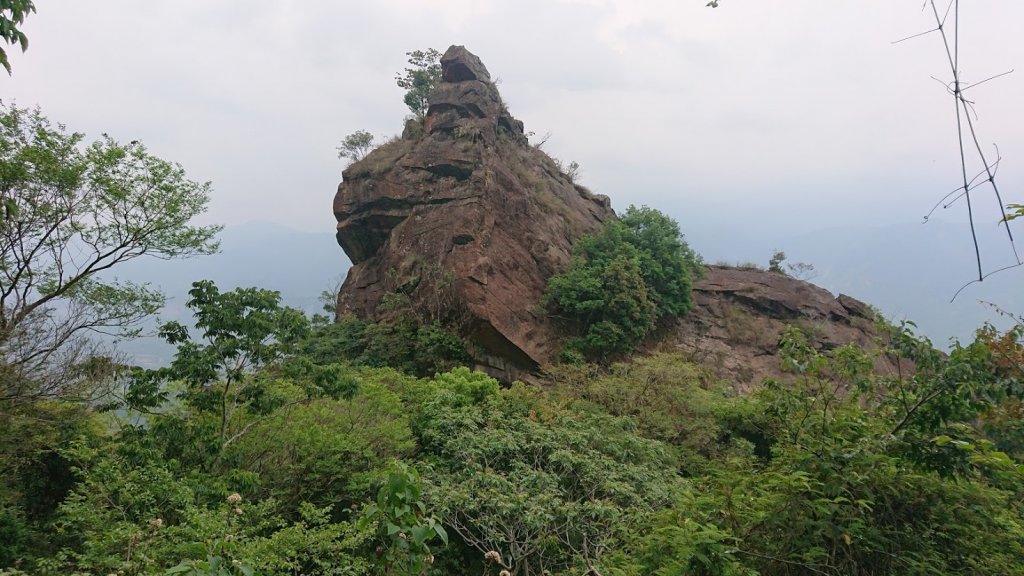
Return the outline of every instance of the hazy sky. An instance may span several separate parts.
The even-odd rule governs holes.
[[[192,178],[214,182],[210,220],[230,224],[263,219],[306,230],[333,230],[330,204],[343,167],[334,149],[343,135],[362,128],[384,137],[400,132],[406,110],[393,78],[413,49],[463,44],[483,59],[515,115],[537,134],[552,133],[546,151],[582,166],[582,183],[612,198],[617,209],[639,202],[661,208],[677,218],[701,251],[722,256],[723,246],[759,247],[766,231],[800,232],[854,224],[916,221],[944,194],[957,186],[958,171],[953,100],[936,79],[951,78],[938,34],[895,45],[890,42],[935,26],[921,0],[791,1],[723,0],[720,9],[705,8],[705,0],[145,0],[37,0],[38,10],[24,25],[32,45],[26,54],[12,54],[13,77],[0,76],[0,97],[23,106],[38,104],[50,118],[94,137],[105,131],[120,140],[143,140],[154,154],[182,163]],[[1024,5],[1020,0],[967,1],[962,11],[961,58],[964,80],[977,81],[1019,66],[1023,70],[973,89],[982,144],[988,154],[997,142],[1005,160],[998,175],[1008,201],[1021,202],[1024,177],[1024,38],[1019,31]],[[979,219],[990,232],[997,218],[995,202],[985,194]],[[962,222],[959,207],[945,216]]]

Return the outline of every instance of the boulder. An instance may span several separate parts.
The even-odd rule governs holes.
[[[441,58],[442,72],[442,78],[444,82],[451,84],[474,80],[490,84],[491,80],[489,73],[479,57],[471,53],[463,46],[451,46]]]

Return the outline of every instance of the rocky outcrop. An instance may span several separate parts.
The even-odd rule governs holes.
[[[756,269],[709,266],[703,279],[694,285],[694,308],[690,315],[681,319],[651,346],[679,351],[710,367],[742,392],[749,391],[768,377],[781,378],[778,338],[784,326],[793,325],[801,329],[815,348],[826,350],[853,343],[869,349],[877,347],[875,340],[879,332],[876,326],[876,314],[868,305],[847,295],[834,296],[828,291],[812,284],[780,274]],[[875,369],[880,372],[894,372],[896,367],[883,358],[878,358]]]
[[[426,118],[409,122],[402,138],[385,144],[345,170],[334,201],[338,241],[353,263],[339,294],[336,312],[374,320],[388,316],[387,294],[403,294],[425,322],[440,322],[472,341],[477,367],[508,382],[553,359],[559,342],[551,321],[537,311],[547,278],[567,265],[573,242],[614,216],[607,197],[593,195],[578,185],[546,154],[528,144],[522,123],[510,115],[481,60],[462,47],[453,45],[442,57],[442,81],[430,98]]]
[[[442,81],[430,98],[426,117],[408,122],[402,137],[386,143],[346,169],[334,200],[338,241],[354,263],[339,293],[336,312],[373,320],[387,319],[397,301],[407,302],[423,322],[439,322],[467,339],[477,367],[507,382],[516,379],[530,380],[538,367],[553,360],[560,348],[560,333],[539,307],[547,279],[568,265],[572,244],[584,234],[594,232],[614,216],[608,200],[575,184],[553,159],[528,144],[522,123],[509,113],[481,60],[461,46],[452,46],[442,57]],[[815,347],[826,350],[853,342],[871,348],[877,335],[874,310],[848,295],[837,296],[806,282],[762,270],[711,266],[694,288],[694,311],[688,316],[658,330],[646,344],[647,348],[677,350],[708,366],[743,392],[752,389],[766,377],[781,377],[778,338],[786,324],[801,327]],[[895,370],[881,358],[877,370]]]

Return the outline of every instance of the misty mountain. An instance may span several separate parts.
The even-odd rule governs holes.
[[[213,280],[221,291],[254,286],[280,292],[283,304],[301,309],[309,313],[321,312],[320,294],[327,290],[336,290],[351,264],[335,240],[333,230],[310,232],[296,230],[266,222],[253,222],[225,228],[219,236],[221,248],[218,254],[184,260],[167,261],[147,258],[140,258],[118,267],[116,278],[147,283],[163,291],[169,297],[166,306],[145,328],[151,333],[159,323],[174,320],[187,323],[192,319],[187,306],[188,292],[193,282],[206,279]],[[147,366],[161,365],[171,358],[174,349],[153,336],[147,336],[130,341],[118,342],[118,348],[135,362]]]
[[[796,236],[780,241],[779,248],[785,251],[791,262],[813,263],[815,275],[810,281],[834,292],[843,292],[876,306],[889,319],[895,321],[906,319],[917,323],[920,332],[943,348],[952,337],[964,342],[972,340],[974,331],[986,321],[1001,326],[1010,325],[989,303],[1014,313],[1024,311],[1024,267],[1005,270],[977,283],[977,268],[974,247],[967,223],[957,224],[936,221],[925,224],[904,224],[879,227],[852,227],[834,228]],[[985,273],[1014,263],[1014,257],[1004,230],[989,224],[979,228],[979,242]]]
[[[844,293],[870,303],[891,321],[911,320],[918,326],[917,333],[930,337],[939,348],[947,347],[950,337],[969,342],[977,328],[987,321],[1006,328],[1010,324],[983,300],[1015,313],[1024,312],[1024,267],[1004,271],[966,287],[951,301],[958,290],[977,276],[974,248],[967,222],[930,221],[926,225],[919,222],[825,227],[808,231],[805,224],[796,232],[787,224],[765,221],[759,229],[750,230],[697,220],[684,227],[688,241],[710,263],[752,263],[766,268],[774,250],[785,251],[788,263],[804,262],[814,266],[814,272],[804,278],[835,293]],[[984,269],[988,272],[1015,262],[1004,229],[991,222],[978,221],[977,230]]]
[[[804,262],[815,266],[810,281],[837,294],[843,292],[876,306],[890,321],[911,320],[941,348],[953,337],[967,342],[984,321],[1005,325],[995,310],[979,301],[991,302],[1009,311],[1024,311],[1024,268],[1006,271],[966,287],[952,303],[953,294],[970,279],[974,268],[973,244],[961,225],[933,222],[927,225],[903,224],[875,227],[842,227],[780,237],[772,246],[786,252],[789,263]],[[152,283],[169,295],[167,306],[159,315],[159,321],[188,321],[187,294],[193,280],[212,279],[221,290],[255,286],[280,291],[284,303],[312,313],[321,311],[320,294],[337,288],[351,264],[335,240],[333,231],[307,232],[263,222],[227,227],[220,236],[222,250],[216,255],[180,261],[138,260],[119,268],[119,278]],[[154,337],[119,343],[119,348],[142,365],[158,365],[169,360],[174,351]],[[1005,253],[1005,243],[992,236],[983,238],[983,256]],[[724,259],[734,262],[754,261],[766,267],[769,250],[761,262],[738,249],[739,256]],[[699,250],[706,242],[694,243]],[[722,249],[710,251],[721,255]]]

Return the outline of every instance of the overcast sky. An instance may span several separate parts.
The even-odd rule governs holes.
[[[182,163],[193,179],[213,181],[215,191],[208,219],[228,225],[262,219],[305,230],[334,230],[330,206],[343,166],[334,149],[342,136],[361,128],[383,137],[400,132],[406,110],[394,78],[409,50],[463,44],[483,59],[515,116],[536,134],[552,134],[545,149],[564,160],[580,162],[583,184],[611,197],[617,210],[641,202],[669,212],[708,254],[716,234],[724,246],[759,244],[766,230],[797,232],[849,225],[917,221],[942,195],[956,187],[959,174],[953,101],[936,78],[950,80],[948,65],[937,33],[893,46],[892,42],[935,26],[921,0],[790,1],[724,0],[718,9],[705,8],[705,0],[89,0],[37,0],[38,10],[23,26],[32,43],[27,54],[12,53],[13,77],[0,74],[0,96],[21,106],[39,105],[49,117],[93,138],[105,132],[122,141],[141,139],[155,155]],[[1024,5],[1020,0],[964,2],[960,42],[963,79],[974,82],[1019,66],[1022,70],[971,90],[985,153],[997,143],[1005,160],[998,174],[1007,202],[1021,202],[1024,177],[1024,37],[1019,31]],[[990,232],[997,218],[995,200],[979,190],[980,220]],[[952,222],[967,222],[961,206],[944,214]]]

